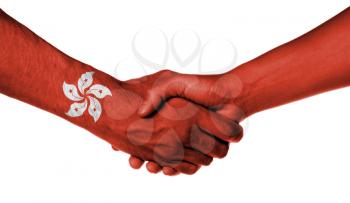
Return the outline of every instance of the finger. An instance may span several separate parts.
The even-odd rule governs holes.
[[[179,172],[182,173],[189,175],[193,175],[195,173],[199,170],[200,166],[192,164],[193,163],[183,162],[180,163],[173,167]]]
[[[243,130],[241,126],[234,121],[226,118],[214,112],[212,112],[201,110],[198,117],[197,123],[200,128],[201,129],[206,132],[210,134],[215,136],[220,139],[229,142],[237,142],[241,137],[243,133]]]
[[[159,72],[157,80],[153,85],[153,86],[148,92],[145,100],[139,108],[138,113],[141,117],[145,117],[149,115],[159,108],[163,101],[171,97],[183,97],[189,100],[196,102],[198,101],[198,94],[194,94],[199,92],[201,92],[201,96],[205,91],[200,88],[191,88],[191,91],[184,91],[196,85],[193,84],[197,84],[197,87],[201,87],[198,84],[198,80],[196,76],[192,75],[187,75],[175,73],[171,71],[162,71],[160,74]]]
[[[146,165],[147,170],[152,173],[156,173],[155,174],[161,171],[162,169],[162,167],[158,164],[152,161],[149,161]]]
[[[211,157],[220,158],[224,158],[227,154],[229,149],[229,145],[223,141],[218,140],[204,132],[196,126],[195,125],[192,129],[191,136],[191,147]]]
[[[213,160],[213,158],[202,153],[191,149],[185,149],[184,158],[184,160],[190,163],[192,163],[196,165],[203,165],[207,166],[210,165]]]
[[[151,114],[161,105],[162,101],[162,97],[155,92],[157,90],[153,90],[149,91],[145,99],[141,105],[138,111],[139,116],[144,117],[146,117]]]
[[[162,170],[164,175],[170,176],[174,176],[179,174],[179,172],[173,168],[168,166],[164,166]]]
[[[132,168],[137,169],[141,168],[142,164],[143,165],[144,162],[145,161],[135,156],[133,156],[131,155],[129,159],[129,163]]]

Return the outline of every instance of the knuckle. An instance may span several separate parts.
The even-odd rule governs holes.
[[[173,77],[173,76],[177,73],[171,70],[167,69],[166,70],[162,70],[157,73],[159,81],[166,80],[167,80]]]
[[[154,99],[158,97],[159,97],[158,92],[157,94],[158,90],[157,87],[150,87],[152,88],[148,89],[146,95],[147,95],[147,99]]]
[[[214,148],[216,143],[214,139],[202,139],[200,143],[199,142],[200,147],[203,151],[203,152],[207,154],[211,152]]]
[[[229,140],[231,141],[229,142],[238,142],[242,139],[243,135],[243,129],[240,125],[236,125],[236,126],[232,128],[232,130],[231,135]]]
[[[220,132],[221,132],[223,137],[225,141],[230,142],[236,142],[237,138],[242,134],[243,130],[243,129],[240,125],[233,121],[229,123],[226,123],[226,122],[221,125],[221,129]]]
[[[212,157],[208,158],[207,157],[204,161],[203,159],[203,164],[204,166],[208,166],[212,163],[213,159]]]
[[[232,141],[236,143],[240,142],[243,137],[244,134],[242,130],[240,133],[236,135],[234,141]]]
[[[172,71],[169,69],[166,69],[159,71],[159,74],[169,74],[173,72],[174,71]]]
[[[186,174],[188,175],[192,175],[196,173],[198,171],[199,167],[194,165],[187,165],[181,168],[183,169],[181,171]]]
[[[233,135],[234,127],[234,126],[226,122],[224,122],[221,124],[221,128],[220,129],[222,130],[220,130],[223,136],[224,137],[226,138],[224,139],[231,139],[229,138]]]
[[[229,147],[229,145],[227,144],[222,146],[221,145],[220,149],[219,149],[217,154],[218,158],[221,158],[219,159],[226,157],[228,153]]]
[[[195,174],[199,169],[199,167],[197,166],[190,166],[189,169],[189,173],[187,174],[191,175]]]

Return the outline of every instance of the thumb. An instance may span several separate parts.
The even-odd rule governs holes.
[[[167,78],[159,79],[154,85],[154,87],[149,90],[145,99],[141,105],[138,111],[139,116],[144,117],[148,116],[156,111],[161,106],[162,102],[169,98],[174,97],[182,97],[192,101],[201,103],[199,98],[196,98],[196,94],[199,90],[198,96],[201,97],[206,96],[205,91],[202,90],[199,81],[198,83],[198,78],[192,75],[185,75],[177,74],[176,76],[172,75],[171,77]]]
[[[160,106],[162,102],[162,98],[160,95],[150,92],[149,92],[146,97],[145,99],[139,108],[138,113],[140,117],[146,117],[150,115],[157,110]]]

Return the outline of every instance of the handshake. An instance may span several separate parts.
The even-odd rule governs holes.
[[[239,141],[243,135],[243,131],[238,122],[245,118],[245,113],[238,103],[243,92],[243,85],[239,78],[232,73],[228,73],[220,75],[187,75],[165,70],[142,78],[121,82],[111,78],[101,80],[102,72],[88,72],[82,75],[78,82],[78,88],[81,94],[85,93],[88,98],[82,103],[73,103],[66,115],[70,117],[82,117],[89,102],[89,114],[94,118],[96,127],[92,129],[86,128],[112,144],[113,149],[125,151],[131,155],[129,162],[132,168],[138,169],[147,161],[146,167],[152,173],[157,173],[161,171],[167,175],[175,175],[179,173],[193,174],[202,166],[207,166],[216,158],[224,158],[229,149],[229,143]],[[78,100],[83,101],[84,96],[80,96],[76,87],[65,82],[63,86],[63,91],[68,98],[74,101]],[[97,75],[100,84],[93,85],[93,75]],[[99,85],[108,82],[107,86]],[[101,99],[102,105],[97,98]],[[113,87],[111,91],[108,87]]]
[[[202,166],[207,166],[216,158],[224,158],[229,149],[229,143],[237,142],[243,137],[243,129],[238,123],[254,113],[327,91],[350,85],[350,8],[346,8],[344,11],[303,36],[284,44],[224,74],[214,75],[195,75],[181,74],[170,71],[161,71],[152,75],[124,82],[119,81],[112,77],[66,55],[29,30],[0,9],[0,93],[25,102],[55,114],[89,131],[110,143],[114,149],[123,151],[131,155],[130,166],[138,170],[145,161],[147,169],[154,174],[161,171],[166,175],[193,174]],[[81,76],[76,86],[76,79]]]

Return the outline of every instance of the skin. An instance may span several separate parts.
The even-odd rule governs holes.
[[[198,104],[212,109],[216,112],[221,114],[238,122],[239,121],[253,114],[261,111],[320,93],[332,90],[350,85],[350,7],[339,14],[313,30],[294,40],[280,46],[224,74],[216,75],[193,75],[181,74],[169,71],[167,78],[160,81],[149,91],[146,99],[139,110],[139,115],[146,116],[158,109],[161,103],[175,97],[185,98]]]
[[[0,68],[1,73],[0,84],[0,92],[53,113],[77,125],[86,129],[112,144],[113,148],[132,154],[129,161],[132,167],[138,168],[147,160],[146,168],[155,174],[161,170],[167,175],[175,175],[180,172],[191,174],[211,161],[203,157],[219,157],[224,156],[228,148],[227,142],[238,141],[242,136],[241,128],[236,123],[257,112],[330,90],[348,86],[350,79],[349,57],[350,43],[350,11],[348,7],[343,12],[312,31],[292,41],[274,49],[248,62],[225,74],[205,76],[180,74],[169,71],[163,71],[147,77],[122,83],[107,75],[68,57],[48,44],[2,12],[0,20],[1,31]],[[77,119],[67,118],[63,112],[70,103],[56,99],[62,97],[62,93],[57,88],[57,81],[74,81],[82,72],[95,71],[96,81],[113,89],[117,99],[106,98],[103,103],[108,110],[120,107],[116,114],[102,115],[100,124],[92,125],[87,116]],[[178,154],[180,150],[186,151],[181,145],[189,147],[192,152],[201,152],[198,148],[202,145],[202,160],[199,155]],[[145,143],[144,139],[148,136],[146,144],[136,146],[125,134],[140,135],[135,141]],[[126,120],[116,122],[116,115],[128,115]],[[215,146],[223,150],[214,152],[203,147]],[[146,123],[152,118],[155,128],[151,130]],[[186,98],[199,106],[196,106],[174,97]],[[191,135],[202,138],[193,139],[200,145],[193,147]],[[207,142],[200,139],[216,138],[214,144]],[[140,123],[135,111],[139,108],[138,114],[145,118]],[[129,129],[131,125],[138,129],[143,131]],[[187,118],[187,114],[193,114],[192,118]],[[28,83],[32,86],[24,88]],[[202,107],[210,108],[211,112]],[[183,119],[168,119],[178,117]],[[146,96],[144,89],[148,90]],[[169,128],[175,130],[170,132]]]
[[[236,119],[228,118],[224,114],[214,113],[211,111],[207,111],[198,123],[198,128],[192,126],[191,131],[192,135],[200,134],[202,136],[191,136],[191,146],[203,153],[215,158],[222,158],[227,154],[218,155],[212,152],[217,151],[215,146],[214,141],[224,144],[228,142],[239,142],[243,135],[243,128],[237,124]],[[151,89],[154,84],[168,77],[169,71],[161,71],[157,74],[151,75],[141,78],[128,81],[123,84],[123,87],[127,89],[133,89],[132,92],[139,92],[139,94],[146,94],[143,90],[139,91],[140,82],[145,89]],[[158,173],[163,168],[163,173],[167,175],[176,175],[179,173],[167,167],[163,167],[154,161],[150,161],[146,164],[146,168],[152,173]],[[198,106],[193,110],[192,104],[187,103],[179,106],[179,113],[186,117],[194,113],[199,116],[198,108],[201,109],[204,107]],[[133,168],[138,169],[143,165],[145,159],[134,156],[129,159],[130,164]],[[163,111],[162,107],[156,115],[162,116],[169,118],[168,112]],[[170,101],[162,106],[165,107],[172,103],[172,99]],[[199,144],[196,143],[207,146],[203,149]],[[170,118],[177,120],[172,114]],[[206,132],[208,136],[204,135],[201,131]],[[140,106],[134,108],[139,110]],[[214,135],[215,134],[216,138],[209,135]],[[181,128],[185,125],[180,124]]]
[[[182,100],[171,100],[158,112],[156,116],[145,119],[140,119],[136,112],[141,103],[138,95],[141,95],[143,91],[139,89],[139,84],[133,84],[126,83],[122,85],[123,88],[121,92],[117,91],[112,91],[113,95],[119,95],[115,98],[121,98],[127,94],[128,99],[120,99],[124,101],[117,101],[111,98],[104,101],[104,105],[108,115],[113,118],[113,122],[120,128],[124,121],[127,129],[123,128],[121,131],[128,136],[129,140],[134,144],[142,143],[142,148],[148,147],[147,151],[151,151],[150,154],[144,152],[138,153],[134,151],[138,149],[132,149],[134,156],[130,161],[136,169],[140,166],[132,161],[142,163],[141,160],[136,160],[136,157],[146,160],[154,160],[146,164],[147,168],[152,172],[158,172],[161,167],[169,166],[169,162],[173,161],[177,162],[182,159],[182,149],[184,144],[185,149],[184,153],[186,162],[194,163],[199,166],[204,165],[209,165],[213,157],[221,158],[226,155],[228,148],[228,144],[222,140],[226,139],[232,141],[238,140],[241,135],[241,129],[235,122],[217,114],[208,111],[191,103],[186,102]],[[117,122],[114,121],[129,114],[133,115],[126,119],[122,119]],[[129,152],[128,150],[115,143],[116,148]],[[148,78],[146,83],[142,83],[142,87],[147,87],[147,83],[153,83]],[[172,158],[169,160],[163,160],[165,157]],[[162,155],[160,160],[157,153]],[[129,104],[123,104],[125,100]],[[137,139],[133,138],[134,133]],[[214,133],[218,138],[213,137]],[[164,144],[167,147],[161,148]],[[193,147],[195,150],[188,150]],[[141,134],[140,130],[144,131]],[[126,108],[127,105],[131,106]],[[157,157],[155,157],[154,151]]]
[[[133,168],[140,168],[145,161],[149,162],[145,165],[151,173],[156,173],[162,170],[167,175],[176,175],[180,173],[189,174],[194,174],[200,167],[209,165],[214,158],[222,158],[228,153],[228,142],[238,141],[242,133],[241,127],[234,121],[183,99],[175,98],[168,102],[157,114],[144,118],[138,116],[137,111],[144,99],[146,90],[150,89],[156,80],[160,79],[157,75],[149,76],[125,82],[119,81],[105,73],[66,55],[36,35],[27,28],[0,10],[0,93],[32,105],[56,115],[78,126],[83,128],[111,144],[113,148],[127,153],[131,155],[129,162]],[[102,106],[102,114],[96,122],[86,111],[81,117],[71,117],[66,114],[72,103],[64,94],[62,87],[64,83],[71,84],[76,84],[81,75],[88,72],[93,72],[93,84],[101,84],[107,87],[113,94],[99,100]]]

